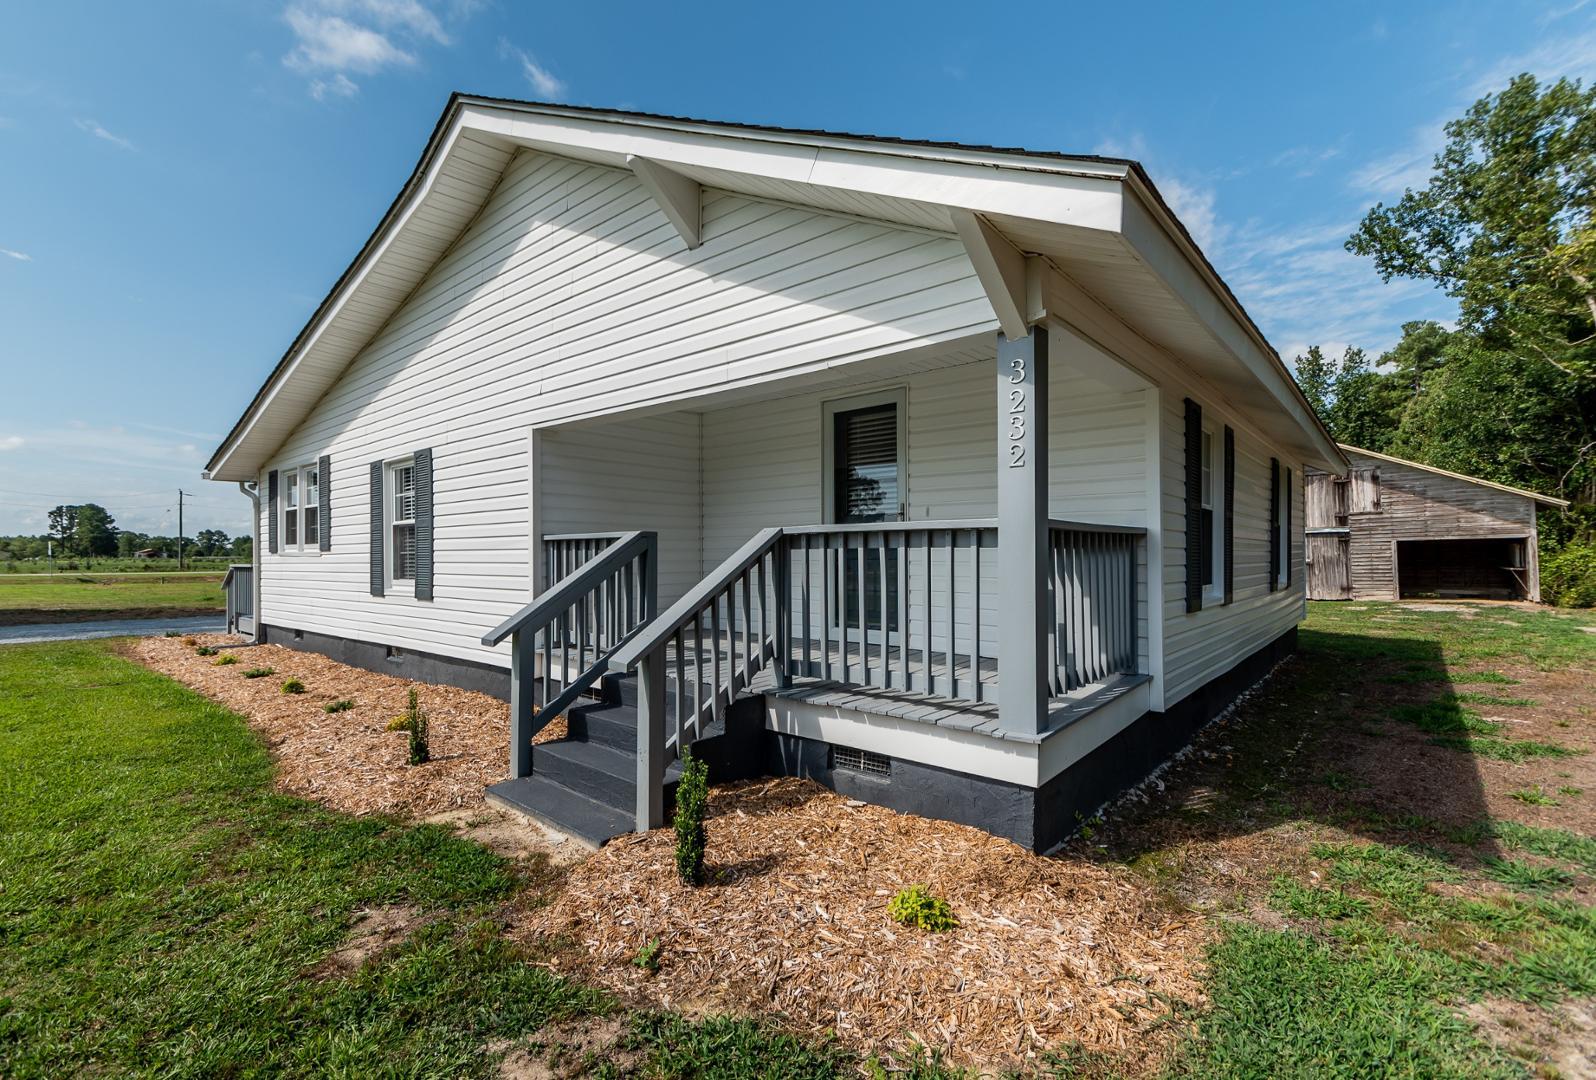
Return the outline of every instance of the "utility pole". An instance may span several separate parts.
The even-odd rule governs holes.
[[[178,551],[179,571],[184,570],[183,519],[183,500],[186,493],[179,489],[178,494]]]

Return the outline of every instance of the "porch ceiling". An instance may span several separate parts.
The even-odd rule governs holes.
[[[298,337],[209,462],[208,479],[250,480],[461,234],[488,199],[513,155],[525,148],[619,169],[640,156],[705,187],[942,233],[953,233],[953,210],[979,212],[1022,252],[1043,255],[1139,335],[1193,368],[1243,406],[1257,411],[1311,463],[1341,471],[1342,459],[1276,356],[1134,162],[730,125],[568,107],[455,96],[445,111],[415,171],[371,238]],[[942,364],[973,361],[941,353],[900,361]],[[853,376],[816,372],[816,386]]]

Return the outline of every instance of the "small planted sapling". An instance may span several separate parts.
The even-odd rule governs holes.
[[[683,755],[683,773],[676,789],[673,822],[675,834],[675,865],[682,883],[692,886],[702,885],[705,878],[705,853],[707,845],[707,832],[704,821],[708,798],[707,765],[689,752]]]
[[[303,694],[306,689],[305,684],[297,678],[291,677],[283,682],[281,688],[281,692],[285,694]]]
[[[428,720],[426,713],[420,708],[417,690],[413,687],[409,689],[406,717],[408,722],[409,742],[409,764],[413,766],[424,764],[431,760],[430,755]]]
[[[888,903],[888,915],[898,922],[932,932],[937,932],[955,929],[959,924],[947,901],[930,893],[928,886],[917,884],[899,891]]]

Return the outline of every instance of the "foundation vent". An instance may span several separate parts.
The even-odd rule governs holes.
[[[890,776],[891,768],[890,758],[884,755],[849,747],[835,746],[832,750],[832,768],[869,775],[885,777]]]

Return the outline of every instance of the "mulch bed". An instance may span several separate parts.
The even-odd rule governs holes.
[[[416,817],[483,804],[483,788],[506,777],[508,757],[508,707],[486,694],[445,686],[423,684],[347,666],[318,655],[273,645],[247,646],[226,635],[200,635],[192,640],[226,649],[238,657],[236,665],[218,666],[178,638],[141,638],[127,645],[127,655],[245,716],[266,741],[278,765],[278,785],[282,790],[314,799],[340,811],[358,814],[387,813]],[[407,733],[386,731],[387,722],[405,711],[409,688],[416,687],[422,709],[428,714],[432,761],[422,766],[409,766]],[[329,715],[324,705],[344,697],[355,701],[355,708]],[[303,681],[306,693],[284,694],[280,687],[290,676]],[[557,721],[540,733],[537,742],[563,736],[563,723]],[[255,667],[274,668],[271,676],[247,680],[242,672]]]
[[[570,942],[550,965],[640,1000],[692,1011],[780,1012],[811,1030],[828,1028],[859,1051],[906,1050],[916,1042],[941,1050],[953,1061],[991,1068],[1033,1063],[1044,1050],[1074,1043],[1144,1068],[1166,1049],[1179,1024],[1170,1024],[1171,1003],[1200,1001],[1201,955],[1209,936],[1200,915],[1171,911],[1148,883],[1124,870],[1038,856],[978,829],[906,815],[845,799],[810,782],[780,778],[715,789],[708,824],[710,884],[694,890],[677,881],[668,829],[619,839],[569,871],[565,886],[549,906],[525,915],[518,934]],[[893,893],[918,882],[950,901],[961,926],[934,934],[899,925],[886,914]],[[659,939],[659,972],[651,974],[634,963],[641,947]]]

